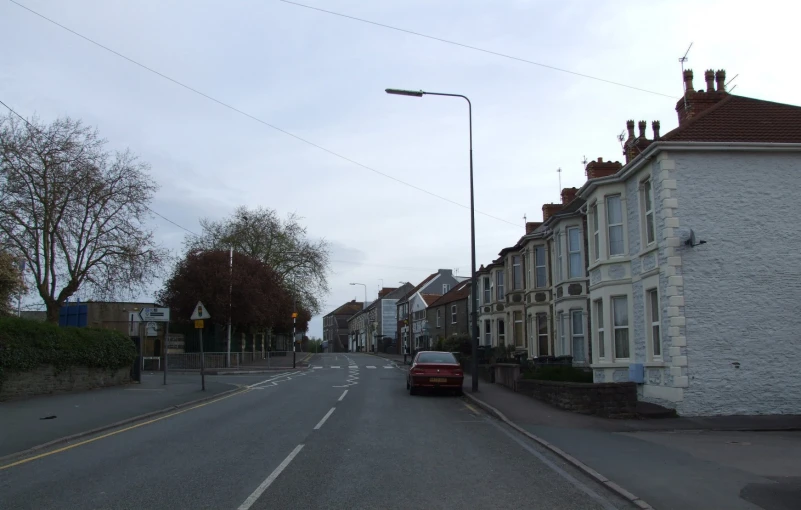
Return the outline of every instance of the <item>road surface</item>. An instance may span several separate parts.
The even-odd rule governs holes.
[[[405,509],[528,508],[570,510],[634,508],[522,436],[453,396],[409,396],[405,389],[405,372],[388,360],[365,354],[315,355],[308,370],[275,375],[219,376],[218,380],[242,385],[243,391],[201,405],[90,437],[27,457],[3,460],[0,466],[0,509],[147,509],[151,508],[190,509]]]

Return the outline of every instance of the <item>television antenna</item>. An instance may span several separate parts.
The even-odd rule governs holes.
[[[559,193],[561,193],[562,187],[561,180],[561,176],[562,170],[560,166],[557,170],[558,175],[559,189]]]
[[[684,106],[686,112],[687,106],[686,95],[686,91],[684,91],[684,64],[688,59],[688,55],[691,48],[694,42],[691,42],[688,48],[683,57],[679,58],[679,61],[681,65],[682,73],[682,94],[684,98]]]

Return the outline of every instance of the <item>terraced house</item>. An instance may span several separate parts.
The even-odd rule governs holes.
[[[525,235],[513,246],[500,251],[499,258],[480,270],[482,344],[509,345],[531,357],[570,355],[574,364],[592,370],[595,382],[635,381],[640,399],[671,407],[686,415],[801,413],[801,379],[797,375],[801,360],[801,314],[797,313],[801,295],[801,213],[795,193],[801,183],[801,107],[728,94],[725,89],[725,71],[705,72],[706,89],[694,90],[692,71],[684,72],[685,94],[677,103],[678,127],[661,136],[659,120],[651,123],[653,137],[646,136],[647,122],[628,121],[624,148],[625,164],[597,159],[586,166],[587,180],[580,189],[563,189],[561,203],[543,205],[543,223],[528,223]],[[517,274],[524,272],[525,345],[521,345],[517,334],[519,293]]]

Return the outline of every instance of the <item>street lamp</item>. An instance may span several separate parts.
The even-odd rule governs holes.
[[[389,94],[417,97],[428,95],[464,98],[468,103],[469,124],[470,200],[471,234],[471,252],[472,262],[471,285],[471,300],[472,308],[471,313],[473,334],[472,337],[472,392],[478,392],[478,347],[479,329],[477,319],[477,310],[478,306],[477,299],[476,260],[475,221],[473,174],[472,122],[472,105],[470,101],[466,96],[459,94],[440,93],[387,88],[385,91]]]

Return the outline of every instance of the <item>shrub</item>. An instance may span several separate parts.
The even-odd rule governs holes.
[[[593,383],[593,376],[591,372],[583,370],[570,366],[560,365],[562,366],[544,366],[524,371],[523,378],[527,379],[566,382]]]
[[[0,386],[8,372],[22,372],[34,369],[41,365],[52,365],[59,371],[71,366],[84,366],[98,368],[118,369],[131,365],[136,357],[136,351],[132,341],[122,333],[114,330],[87,328],[59,327],[53,324],[11,317],[0,317]]]

